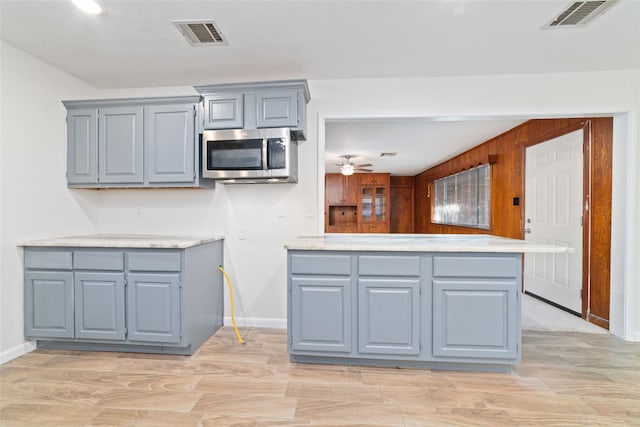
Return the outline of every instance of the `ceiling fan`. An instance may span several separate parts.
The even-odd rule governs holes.
[[[341,174],[347,176],[351,175],[355,172],[372,172],[373,170],[367,168],[372,166],[374,166],[370,163],[361,164],[357,165],[350,160],[359,156],[351,155],[341,155],[346,161],[335,165],[340,167]]]

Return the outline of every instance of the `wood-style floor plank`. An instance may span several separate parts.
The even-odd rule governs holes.
[[[217,427],[332,426],[640,426],[640,343],[629,343],[609,335],[599,334],[523,331],[523,361],[507,374],[479,373],[290,363],[286,353],[286,331],[271,329],[242,329],[246,344],[237,343],[232,328],[223,328],[192,356],[68,351],[39,349],[0,366],[0,426],[213,426]]]

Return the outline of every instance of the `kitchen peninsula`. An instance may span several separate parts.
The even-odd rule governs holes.
[[[521,361],[521,298],[523,253],[539,253],[562,254],[570,250],[566,248],[486,235],[406,235],[328,234],[320,237],[302,237],[284,245],[287,250],[288,314],[288,350],[292,362],[347,364],[504,372],[509,372],[512,365]]]
[[[215,236],[196,237],[97,234],[20,242],[18,246],[24,247],[25,318],[25,337],[37,340],[38,347],[106,351],[123,351],[190,355],[223,324],[223,287],[222,276],[218,268],[223,262],[223,238]]]

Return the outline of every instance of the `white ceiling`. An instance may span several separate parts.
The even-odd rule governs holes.
[[[339,164],[344,162],[343,155],[356,155],[351,161],[356,164],[371,163],[374,172],[388,172],[394,175],[403,175],[412,176],[440,162],[463,152],[526,121],[522,119],[507,119],[441,120],[409,118],[405,119],[332,121],[325,125],[325,172],[339,172]],[[398,152],[396,157],[379,157],[382,152]]]
[[[572,2],[565,0],[463,0],[365,1],[298,0],[228,1],[98,0],[106,12],[97,16],[84,15],[68,0],[0,0],[0,37],[4,41],[99,88],[155,87],[306,78],[310,80],[350,78],[447,76],[526,73],[569,72],[640,68],[640,0],[623,0],[584,28],[544,30],[540,29]],[[357,122],[361,129],[343,123],[327,126],[327,136],[335,135],[337,141],[327,140],[328,150],[340,154],[367,154],[377,151],[399,151],[398,164],[404,155],[407,163],[402,175],[423,169],[434,162],[463,151],[478,142],[478,135],[495,136],[523,120],[486,120],[414,123],[416,127],[394,123],[381,124]],[[214,19],[229,45],[193,48],[181,37],[171,20]],[[409,155],[402,144],[418,138],[424,151]],[[390,170],[380,159],[367,158],[370,162]],[[425,158],[423,166],[412,162],[416,158]],[[376,134],[383,145],[376,146]],[[436,151],[440,157],[427,155]]]

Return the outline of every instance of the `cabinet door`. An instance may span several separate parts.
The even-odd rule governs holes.
[[[179,104],[177,105],[164,105],[144,107],[144,141],[147,177],[147,183],[154,183],[179,182],[190,183],[195,181],[195,141],[194,137],[195,115],[195,104]]]
[[[291,345],[293,351],[350,352],[352,347],[351,338],[352,313],[351,308],[351,281],[349,277],[335,278],[301,277],[293,277],[291,289],[291,314],[290,331],[292,340]]]
[[[204,96],[204,112],[205,116],[204,125],[204,129],[242,129],[244,125],[244,118],[243,114],[244,106],[243,102],[244,98],[242,93],[221,93],[213,95]]]
[[[128,275],[127,298],[127,309],[128,341],[134,341],[176,343],[180,342],[180,283],[178,274],[148,274],[132,273]]]
[[[343,186],[344,177],[340,174],[331,173],[325,175],[325,195],[328,205],[339,204],[344,203],[344,199]]]
[[[298,94],[297,90],[279,90],[277,91],[270,91],[258,92],[256,96],[257,102],[257,128],[282,127],[298,127]]]
[[[358,279],[358,353],[371,354],[420,355],[420,302],[419,298],[420,288],[419,279]]]
[[[433,280],[433,356],[513,359],[517,358],[518,352],[517,345],[519,324],[518,319],[518,290],[516,281],[504,280]]]
[[[99,163],[99,181],[104,184],[115,183],[144,183],[143,164],[143,107],[109,107],[99,109],[99,134],[98,141]]]
[[[74,338],[73,279],[72,272],[55,272],[43,271],[39,272],[27,271],[25,275],[25,334],[29,337],[64,338]]]
[[[125,306],[124,273],[82,272],[76,272],[74,276],[75,310],[75,322],[76,338],[115,340],[125,340]]]
[[[69,109],[67,117],[67,180],[69,184],[77,184],[98,183],[98,137],[97,128],[98,122],[97,109],[93,108],[86,109]]]

